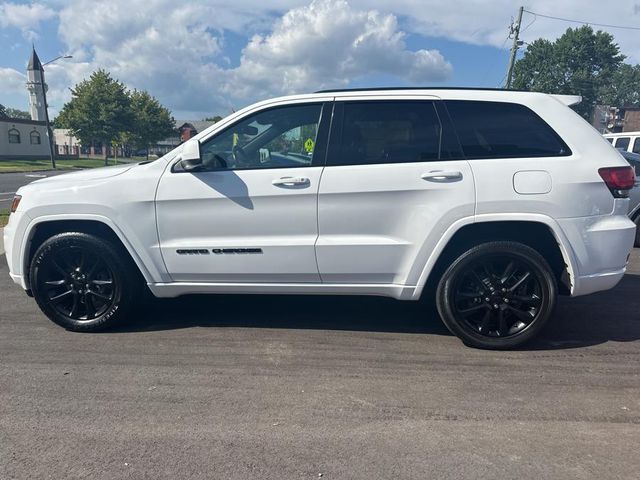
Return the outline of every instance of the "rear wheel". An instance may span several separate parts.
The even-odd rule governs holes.
[[[446,326],[469,346],[492,349],[507,349],[516,347],[533,338],[542,328],[552,313],[557,298],[557,286],[553,272],[543,257],[530,247],[516,242],[502,241],[482,244],[472,248],[458,257],[442,276],[436,294],[437,308]]]
[[[30,284],[35,298],[42,311],[54,322],[70,330],[79,331],[94,331],[112,326],[125,318],[133,303],[139,288],[138,276],[121,250],[107,241],[92,235],[76,232],[57,234],[45,241],[39,248],[34,256],[30,270]]]

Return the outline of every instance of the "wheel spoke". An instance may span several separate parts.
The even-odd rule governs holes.
[[[511,277],[515,271],[515,263],[512,259],[507,265],[502,275],[500,280],[502,284],[506,284],[507,282]]]
[[[541,299],[538,295],[534,294],[530,294],[532,295],[512,295],[511,297],[512,299],[517,301],[517,302],[533,306],[537,306],[541,303]]]
[[[66,298],[70,295],[73,294],[73,290],[70,289],[62,293],[49,298],[49,301],[54,303],[58,303]]]
[[[466,309],[458,310],[459,313],[465,316],[469,315],[471,313],[479,310],[488,308],[489,307],[485,304],[478,304],[480,305],[475,305]]]
[[[69,314],[70,317],[75,318],[77,315],[79,307],[80,300],[80,296],[77,292],[73,292],[74,299],[73,300],[73,304]]]
[[[87,318],[93,318],[95,315],[96,311],[95,306],[91,297],[92,296],[88,294],[89,292],[85,293],[85,294],[83,298],[86,309],[87,314]]]
[[[508,310],[512,313],[518,318],[524,322],[528,324],[529,323],[535,318],[536,312],[531,310],[527,310],[525,311],[512,307],[514,306],[510,306],[509,305]]]
[[[89,269],[86,274],[87,280],[88,278],[90,282],[93,278],[93,274],[94,275],[100,263],[100,258],[96,256],[96,260]]]
[[[111,296],[108,296],[98,292],[91,290],[90,289],[87,293],[100,299],[104,301],[105,302],[107,302],[111,301]]]
[[[456,295],[458,299],[473,299],[478,298],[482,295],[481,294],[477,292],[458,292]]]
[[[502,309],[498,310],[498,332],[500,336],[504,336],[507,332],[507,327],[506,322],[504,316],[504,312]]]
[[[65,284],[66,282],[65,278],[60,280],[48,281],[45,282],[46,285],[55,286],[61,286]]]
[[[480,333],[487,334],[489,330],[489,328],[491,321],[491,312],[492,311],[488,310],[483,317],[481,321],[481,323],[479,329],[478,329]]]
[[[52,260],[52,264],[56,270],[60,273],[66,278],[68,277],[69,273],[69,272],[62,267],[58,262],[57,259],[53,258]]]
[[[474,281],[476,282],[480,289],[484,290],[486,288],[486,284],[484,280],[479,277],[475,270],[471,270],[471,274],[473,278]]]
[[[509,288],[509,291],[512,292],[516,289],[530,276],[530,272],[528,270],[513,286]]]
[[[91,280],[90,283],[96,285],[101,286],[112,285],[114,281],[110,280]]]

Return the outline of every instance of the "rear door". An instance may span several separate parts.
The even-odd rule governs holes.
[[[457,220],[474,215],[474,182],[469,164],[454,151],[456,143],[451,130],[443,127],[448,121],[436,98],[391,97],[385,100],[356,98],[336,98],[326,165],[320,184],[318,206],[319,235],[315,250],[323,283],[390,284],[415,284],[429,255],[448,227]]]

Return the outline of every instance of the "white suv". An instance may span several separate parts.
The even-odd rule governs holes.
[[[635,180],[632,169],[601,135],[567,107],[580,98],[495,90],[447,89],[330,91],[273,99],[247,107],[216,124],[157,161],[73,173],[37,181],[19,190],[4,238],[11,278],[29,292],[49,319],[71,330],[96,330],[127,318],[144,284],[158,298],[198,293],[321,294],[381,295],[403,300],[434,299],[445,325],[468,345],[487,348],[511,348],[534,337],[551,315],[558,293],[577,296],[611,288],[623,277],[636,226],[627,218],[628,192]]]

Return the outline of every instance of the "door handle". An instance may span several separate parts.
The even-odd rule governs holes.
[[[427,173],[422,174],[421,178],[425,180],[435,182],[439,182],[458,181],[463,178],[462,172],[458,171],[443,171],[437,170],[435,171],[431,171]]]
[[[309,178],[303,177],[281,177],[281,178],[273,180],[272,183],[275,186],[287,187],[307,185],[310,184]]]

